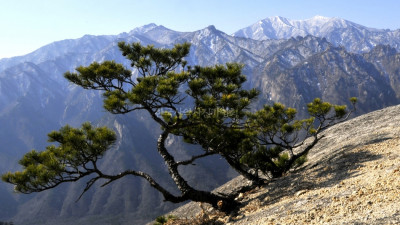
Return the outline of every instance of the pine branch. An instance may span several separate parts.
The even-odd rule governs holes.
[[[197,159],[205,157],[211,155],[217,154],[217,152],[215,152],[209,151],[205,153],[200,155],[194,156],[190,159],[182,161],[177,162],[176,164],[179,165],[186,165],[191,164]]]

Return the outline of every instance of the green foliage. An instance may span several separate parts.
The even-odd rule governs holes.
[[[311,116],[318,117],[325,115],[327,115],[330,111],[333,105],[327,102],[323,102],[321,99],[317,98],[315,100],[307,105],[308,111]]]
[[[102,63],[93,62],[90,66],[86,67],[81,66],[75,69],[79,72],[79,76],[77,73],[66,72],[64,76],[69,80],[87,89],[93,87],[95,83],[102,82],[107,83],[111,85],[114,80],[119,81],[123,81],[131,76],[131,71],[127,70],[120,64],[116,63],[113,61],[106,61]],[[117,83],[112,85],[118,85]]]
[[[228,63],[226,66],[218,65],[214,67],[195,67],[191,72],[191,76],[189,82],[189,89],[185,92],[196,100],[196,108],[201,108],[210,111],[215,111],[219,109],[225,109],[227,113],[235,114],[247,108],[252,100],[258,95],[258,91],[254,89],[248,91],[242,89],[242,85],[246,80],[245,76],[241,74],[242,65],[234,63]],[[238,116],[244,116],[239,114]]]
[[[288,162],[289,158],[289,154],[285,152],[285,153],[280,154],[276,160],[274,160],[274,164],[275,163],[277,167],[281,168],[285,167],[287,162]]]
[[[357,99],[356,97],[352,97],[351,96],[350,101],[354,106],[356,104],[358,100]]]
[[[194,99],[194,107],[186,113],[186,120],[184,123],[191,125],[172,130],[175,135],[183,136],[186,141],[193,144],[199,144],[207,151],[212,151],[223,155],[230,158],[238,158],[241,153],[241,149],[245,148],[249,142],[248,137],[248,131],[244,131],[241,121],[245,119],[247,110],[249,109],[251,101],[257,97],[258,93],[255,89],[247,90],[243,90],[242,86],[246,79],[241,73],[242,65],[234,63],[229,63],[224,66],[219,65],[212,67],[195,67],[190,72],[190,77],[188,81],[188,89],[184,92]]]
[[[275,177],[280,176],[292,168],[303,164],[306,160],[306,156],[309,150],[321,138],[317,135],[327,128],[347,118],[350,113],[345,105],[334,105],[317,98],[307,105],[310,117],[302,120],[296,120],[296,110],[285,106],[279,103],[264,106],[264,108],[248,115],[247,125],[246,129],[253,131],[254,136],[250,139],[254,141],[240,159],[241,163],[251,168],[261,171],[266,174],[270,174]],[[300,147],[304,144],[304,139],[311,137],[315,140],[296,154],[293,150]],[[355,103],[354,98],[350,101]]]
[[[183,58],[189,53],[190,44],[187,43],[175,45],[173,49],[158,49],[153,46],[143,46],[139,43],[127,44],[120,41],[119,46],[122,54],[131,61],[131,65],[137,69],[141,76],[133,80],[131,71],[118,64],[113,61],[106,61],[102,63],[95,62],[87,67],[80,67],[76,68],[77,73],[68,72],[64,74],[65,78],[74,83],[87,89],[104,90],[104,108],[112,113],[126,113],[138,109],[171,108],[175,105],[180,103],[183,99],[178,96],[178,88],[187,81],[190,73],[183,71],[179,73],[175,71],[179,66],[185,67],[186,62]]]
[[[177,217],[173,215],[168,215],[167,217],[165,216],[161,216],[157,217],[155,221],[157,221],[152,225],[161,225],[165,224],[170,220],[175,220]]]
[[[244,165],[246,165],[250,168],[254,168],[261,171],[275,171],[275,169],[276,165],[274,161],[278,158],[283,149],[278,146],[276,146],[269,148],[260,145],[252,151],[250,151],[243,155],[240,159],[240,163]]]
[[[73,128],[69,126],[62,127],[59,131],[54,131],[48,134],[49,142],[59,142],[58,146],[52,145],[48,146],[45,150],[40,152],[33,150],[25,155],[19,162],[23,169],[14,173],[8,172],[2,176],[2,180],[9,183],[15,184],[15,190],[19,192],[26,193],[37,191],[41,191],[58,185],[61,181],[65,182],[74,181],[79,177],[75,175],[87,173],[81,169],[89,163],[94,162],[101,158],[115,141],[116,137],[114,132],[105,127],[94,128],[88,123],[84,123],[80,129]]]
[[[334,108],[335,113],[335,117],[340,118],[341,118],[347,114],[346,110],[347,106],[345,105],[335,105]]]
[[[294,167],[298,167],[304,164],[307,160],[307,154],[305,154],[301,156],[294,161]]]
[[[143,71],[147,69],[147,71],[153,70],[150,74],[161,74],[171,70],[176,69],[174,67],[177,63],[180,64],[186,65],[186,62],[182,59],[189,53],[190,45],[189,43],[179,44],[175,45],[172,49],[160,49],[156,48],[152,45],[147,46],[143,46],[139,43],[126,44],[125,42],[120,42],[118,45],[124,56],[131,61],[131,66],[142,69]],[[153,67],[155,63],[158,67]]]

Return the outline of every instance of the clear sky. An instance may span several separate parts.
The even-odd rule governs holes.
[[[262,19],[273,16],[282,16],[294,20],[311,18],[316,15],[342,18],[373,28],[400,29],[400,0],[270,0],[120,0],[0,0],[0,58],[10,57],[18,55],[23,55],[33,51],[40,47],[55,41],[73,38],[78,38],[86,34],[100,35],[105,34],[117,34],[123,32],[128,32],[134,28],[151,23],[155,23],[179,31],[194,31],[214,24],[218,29],[230,34],[240,29],[250,25]]]

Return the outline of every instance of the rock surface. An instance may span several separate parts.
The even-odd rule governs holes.
[[[205,204],[189,203],[169,213],[179,218],[170,224],[200,224],[200,220],[207,224],[233,224],[237,225],[260,224],[400,224],[400,105],[398,106],[390,107],[367,114],[337,125],[323,132],[325,136],[309,154],[308,160],[304,166],[281,178],[273,180],[264,186],[244,193],[240,198],[243,205],[236,215],[224,215],[215,211]],[[237,177],[215,191],[226,192],[247,184],[246,180],[241,177]]]

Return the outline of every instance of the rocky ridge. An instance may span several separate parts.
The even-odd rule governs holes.
[[[169,213],[181,219],[171,220],[170,224],[202,224],[224,224],[239,225],[252,224],[256,225],[267,224],[400,224],[400,156],[400,105],[372,112],[342,123],[328,129],[323,133],[325,137],[310,151],[307,162],[300,168],[281,178],[271,180],[265,185],[239,195],[238,199],[242,204],[241,209],[235,214],[227,216],[217,212],[208,206],[197,203],[189,203]],[[246,180],[241,177],[237,177],[214,191],[221,192],[228,192],[247,184]]]

